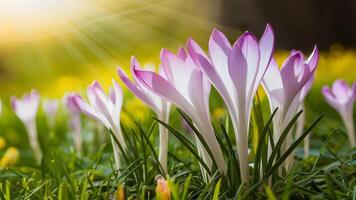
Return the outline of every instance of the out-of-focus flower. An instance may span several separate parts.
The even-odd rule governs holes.
[[[2,113],[2,102],[0,98],[0,116]]]
[[[336,80],[333,84],[331,89],[327,86],[322,87],[322,92],[326,100],[334,109],[338,111],[346,127],[351,147],[355,147],[356,145],[354,128],[353,113],[353,106],[356,99],[356,82],[353,83],[351,88],[345,81],[341,80]]]
[[[117,82],[113,79],[113,87],[110,91],[110,95],[106,95],[104,91],[98,82],[94,80],[93,84],[88,87],[87,94],[90,104],[84,101],[84,100],[81,96],[77,95],[74,96],[74,102],[83,113],[92,118],[104,124],[107,128],[111,130],[124,150],[126,150],[126,144],[124,138],[122,134],[120,123],[120,115],[123,99],[122,91],[120,87]],[[120,158],[119,160],[120,149],[115,140],[114,137],[111,136],[115,159],[115,166],[117,170],[120,168]]]
[[[75,145],[76,150],[79,152],[81,152],[82,148],[81,133],[82,128],[81,125],[81,112],[79,108],[77,106],[74,101],[74,99],[76,95],[75,93],[69,93],[64,96],[63,101],[69,113],[69,126],[71,130],[73,133],[73,138]]]
[[[121,79],[131,92],[140,99],[152,109],[160,120],[167,124],[169,123],[170,103],[161,97],[156,94],[151,90],[147,89],[138,79],[138,78],[134,72],[135,69],[141,70],[142,68],[136,58],[132,57],[131,64],[130,68],[134,78],[132,82],[122,69],[118,68],[118,73]],[[159,139],[160,143],[159,154],[159,160],[163,169],[165,173],[168,173],[167,165],[168,145],[168,130],[164,126],[160,124],[159,127]],[[160,68],[160,76],[166,77],[164,71]]]
[[[54,99],[46,99],[48,100],[44,100],[42,104],[42,108],[46,115],[48,120],[49,126],[53,128],[55,125],[56,114],[59,106],[58,100]]]
[[[170,200],[171,198],[171,191],[169,186],[168,181],[165,180],[162,176],[158,176],[156,179],[157,185],[155,190],[156,194],[156,196],[157,200]]]
[[[139,99],[134,98],[129,100],[124,104],[124,110],[128,113],[129,113],[132,118],[134,118],[134,120],[138,120],[142,122],[144,122],[149,119],[151,118],[149,110],[145,104]]]
[[[252,106],[253,98],[271,59],[274,45],[274,36],[271,26],[267,25],[266,29],[259,43],[254,35],[248,32],[239,37],[232,47],[230,43],[224,34],[217,30],[214,30],[209,41],[209,58],[204,52],[200,46],[191,38],[188,42],[188,49],[193,58],[202,69],[222,97],[228,109],[233,124],[238,151],[238,156],[240,164],[241,179],[244,183],[248,183],[249,179],[248,164],[248,138],[250,118]]]
[[[273,111],[277,108],[279,108],[273,120],[274,141],[278,141],[283,131],[287,126],[288,124],[296,114],[300,105],[304,99],[308,85],[312,79],[318,62],[319,54],[316,46],[312,53],[306,61],[300,51],[293,51],[283,64],[281,70],[279,70],[278,66],[274,59],[272,59],[263,79],[263,85],[268,97],[271,111]],[[291,143],[291,137],[287,137],[281,148],[284,153]],[[287,159],[285,163],[285,167],[288,167],[291,160]]]
[[[165,73],[166,77],[161,75],[161,74],[136,68],[133,70],[138,81],[143,85],[166,100],[176,105],[192,118],[193,122],[194,123],[211,150],[220,172],[225,173],[226,171],[226,167],[221,149],[215,136],[213,128],[211,124],[209,108],[210,83],[203,75],[202,71],[198,68],[189,55],[185,55],[180,52],[176,55],[166,50],[162,50],[161,55],[162,67]],[[198,151],[209,168],[212,166],[212,161],[206,150],[200,142],[198,138],[196,138],[198,149]]]
[[[0,137],[0,150],[4,148],[6,145],[6,140],[2,137]]]
[[[213,113],[213,118],[216,120],[220,120],[225,116],[225,112],[226,113],[224,108],[216,108],[215,110],[214,108],[212,115]]]
[[[13,109],[15,113],[22,122],[24,125],[28,134],[29,138],[30,144],[34,152],[34,156],[39,164],[42,158],[42,154],[38,140],[38,137],[36,123],[36,116],[38,109],[40,101],[40,97],[38,92],[34,90],[32,90],[30,94],[25,94],[22,99],[19,99],[14,96],[11,97],[11,104]]]
[[[3,169],[10,166],[15,165],[19,158],[19,152],[17,148],[13,147],[9,147],[6,151],[2,158],[1,157],[0,164],[0,169]]]

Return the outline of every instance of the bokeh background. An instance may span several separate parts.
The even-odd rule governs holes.
[[[276,33],[277,57],[283,59],[290,49],[301,49],[308,54],[316,43],[323,52],[318,72],[317,85],[329,83],[336,78],[343,78],[349,81],[355,80],[356,53],[352,50],[356,44],[356,12],[356,2],[351,0],[333,1],[311,0],[289,1],[227,0],[60,0],[0,0],[0,95],[5,98],[12,94],[20,94],[33,88],[39,89],[43,95],[51,97],[60,97],[67,91],[83,90],[94,78],[109,84],[111,77],[115,77],[116,66],[127,67],[131,56],[135,55],[143,64],[158,65],[158,55],[162,47],[174,50],[183,45],[189,35],[193,37],[205,48],[212,28],[220,28],[233,42],[243,31],[248,30],[260,36],[267,22],[271,23]]]

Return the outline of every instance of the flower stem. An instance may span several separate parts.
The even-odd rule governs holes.
[[[168,129],[166,129],[163,125],[159,124],[159,161],[163,169],[165,174],[169,173],[168,172],[167,162],[168,148],[168,141],[169,137],[168,133]],[[169,115],[165,116],[159,116],[159,119],[168,124],[169,122]]]
[[[350,144],[351,148],[355,147],[356,145],[355,137],[354,126],[352,112],[351,112],[346,116],[342,117],[347,131],[349,142],[350,140]]]
[[[28,131],[29,140],[31,147],[34,152],[34,154],[37,164],[40,164],[41,162],[42,157],[42,153],[38,140],[38,136],[37,132],[36,121],[34,120],[32,121],[26,125],[27,133]]]

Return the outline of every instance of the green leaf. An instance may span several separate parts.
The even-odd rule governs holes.
[[[277,143],[273,149],[268,162],[267,169],[269,169],[272,165],[274,160],[277,155],[277,153],[280,153],[280,150],[282,145],[285,140],[286,136],[289,134],[291,129],[299,117],[302,113],[303,112],[302,110],[298,112],[288,124],[287,126],[282,133],[277,142]]]
[[[159,118],[153,118],[160,123],[165,127],[181,142],[193,155],[199,162],[202,165],[209,175],[213,174],[212,173],[208,166],[206,164],[195,149],[195,147],[192,142],[181,133],[175,129],[164,122],[158,119]]]
[[[264,177],[265,178],[266,178],[273,174],[276,169],[280,166],[289,155],[289,154],[293,152],[293,151],[303,140],[311,131],[319,122],[322,119],[323,115],[322,115],[304,132],[291,146],[275,163],[266,173]]]
[[[221,178],[220,178],[215,187],[213,196],[213,200],[218,200],[219,199],[219,195],[221,183]]]
[[[262,161],[262,158],[261,158],[263,146],[265,142],[265,137],[267,133],[275,115],[278,109],[279,108],[276,108],[268,120],[266,124],[263,129],[262,133],[260,136],[256,152],[254,164],[253,176],[252,183],[256,183],[258,181],[260,172],[260,161]]]
[[[264,188],[266,192],[267,196],[269,200],[277,200],[276,196],[275,195],[271,189],[268,185],[264,185]]]

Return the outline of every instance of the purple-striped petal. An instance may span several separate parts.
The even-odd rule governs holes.
[[[246,93],[246,86],[248,66],[245,58],[243,54],[239,45],[234,45],[234,46],[231,51],[228,58],[228,68],[231,79],[234,84],[237,96],[245,101]],[[245,104],[241,106],[245,107]]]
[[[259,45],[254,35],[248,32],[246,32],[236,41],[235,45],[240,46],[242,52],[245,57],[247,64],[248,68],[247,69],[247,78],[245,87],[247,92],[246,95],[250,95],[245,98],[250,99],[254,92],[253,91],[255,87],[256,79],[260,69],[259,70],[260,56],[260,52]],[[261,72],[260,77],[265,72],[265,68],[261,70]]]
[[[167,101],[172,102],[180,107],[187,112],[189,112],[189,115],[193,115],[192,110],[193,112],[193,109],[189,103],[185,98],[172,84],[162,77],[154,72],[135,69],[135,71],[134,72],[140,82],[149,89],[153,91],[153,92]]]
[[[157,109],[155,104],[149,99],[143,91],[141,91],[140,87],[136,84],[132,82],[131,81],[126,74],[121,68],[118,68],[118,74],[120,78],[127,87],[134,95],[140,99],[145,103],[152,108],[156,110]]]

